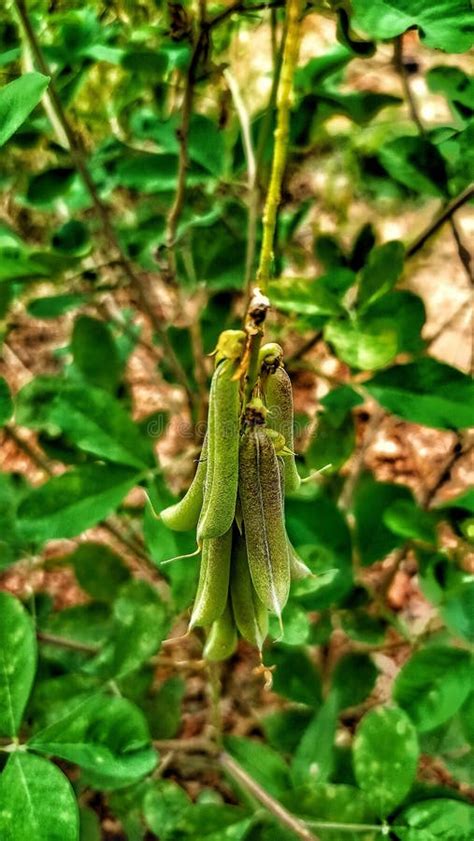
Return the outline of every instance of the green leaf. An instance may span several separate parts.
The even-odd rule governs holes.
[[[293,592],[295,598],[308,610],[319,610],[327,607],[344,598],[351,589],[353,585],[351,536],[345,519],[332,500],[322,495],[314,499],[288,499],[286,505],[287,530],[291,541],[299,553],[315,575],[294,583]]]
[[[404,247],[401,242],[394,240],[372,249],[367,262],[360,274],[359,283],[358,306],[363,309],[391,290],[403,271],[404,255]]]
[[[184,789],[170,780],[158,780],[146,794],[143,803],[143,812],[147,825],[157,836],[166,840],[175,834],[177,825],[182,817],[191,806],[191,801]]]
[[[87,807],[80,807],[80,812],[79,816],[80,820],[80,841],[102,841],[101,836],[101,825],[100,820],[96,812]]]
[[[64,559],[66,563],[73,566],[77,580],[83,590],[98,601],[111,602],[117,597],[122,586],[130,580],[130,571],[119,556],[114,553],[106,544],[92,543],[82,543],[73,553]]]
[[[317,708],[321,702],[321,680],[318,672],[304,649],[297,649],[276,645],[263,655],[266,665],[275,667],[273,677],[273,688],[276,693],[298,703]]]
[[[34,176],[30,179],[26,196],[28,202],[34,206],[45,209],[49,206],[53,206],[59,199],[64,198],[69,193],[74,181],[77,177],[76,172],[73,168],[67,167],[55,167],[43,171],[39,174]]]
[[[177,675],[165,681],[151,698],[145,699],[144,709],[150,728],[153,739],[169,739],[175,737],[180,727],[182,712],[181,705],[186,689],[186,685],[183,679]]]
[[[354,421],[351,415],[347,415],[341,424],[334,425],[329,412],[318,413],[317,426],[315,432],[305,453],[305,462],[311,470],[320,470],[327,467],[325,474],[337,472],[348,459],[353,451],[355,444],[355,432]]]
[[[435,196],[444,198],[447,191],[447,173],[445,161],[438,148],[426,138],[418,136],[407,136],[398,138],[383,145],[379,151],[379,157],[382,164],[392,178],[401,183],[406,187],[423,195]]]
[[[49,275],[48,269],[36,260],[34,255],[30,255],[25,249],[10,245],[4,245],[0,247],[0,282],[19,281],[28,281],[40,277]]]
[[[466,119],[470,117],[474,110],[474,79],[468,76],[459,67],[442,66],[431,68],[426,75],[426,80],[428,87],[432,92],[444,94],[448,99],[453,110],[456,115]]]
[[[457,369],[429,357],[404,365],[398,365],[377,374],[370,380],[364,384],[364,388],[385,408],[397,415],[409,421],[431,427],[446,429],[457,429],[471,427],[474,409],[474,383],[471,378]]]
[[[285,804],[291,811],[310,820],[345,824],[374,823],[374,814],[362,792],[353,785],[313,784],[299,788],[283,799]],[[372,834],[367,830],[350,832],[347,827],[339,832],[333,828],[324,829],[318,826],[316,832],[321,841],[362,841],[379,841],[380,835]]]
[[[469,841],[472,837],[472,830],[474,818],[474,807],[468,803],[443,797],[417,801],[399,814],[392,828],[401,841]]]
[[[434,513],[426,511],[418,507],[414,500],[401,499],[388,506],[383,514],[383,520],[385,525],[392,531],[399,536],[405,539],[412,539],[432,544],[436,542],[436,523],[438,518]]]
[[[310,627],[310,621],[306,610],[290,599],[283,610],[281,619],[283,626],[283,635],[281,632],[281,626],[276,616],[270,616],[270,623],[269,632],[272,637],[276,638],[284,644],[291,646],[298,646],[304,644],[308,638]]]
[[[154,466],[154,458],[149,442],[118,401],[102,389],[91,386],[86,389],[82,386],[68,383],[60,379],[48,376],[35,378],[20,391],[17,398],[17,423],[35,428],[43,428],[57,427],[66,435],[69,440],[80,448],[101,458],[124,465],[141,469]]]
[[[278,798],[288,790],[290,782],[289,777],[289,769],[281,756],[263,743],[236,736],[226,736],[225,745],[229,752],[246,771],[252,777],[266,790],[274,797]]]
[[[4,841],[24,841],[29,838],[38,841],[79,841],[79,820],[77,803],[70,782],[57,767],[45,759],[25,753],[16,752],[10,756],[5,769],[0,776],[0,835]]]
[[[416,354],[426,346],[421,334],[426,318],[424,303],[420,297],[407,290],[395,290],[384,295],[369,306],[364,315],[364,319],[372,320],[376,322],[390,319],[397,336],[397,354],[402,353]]]
[[[352,4],[354,11],[353,25],[372,37],[379,39],[389,39],[402,33],[415,25],[419,28],[422,39],[428,47],[456,53],[464,52],[472,45],[473,27],[471,10],[468,0],[437,0],[436,5],[427,0],[353,0]]]
[[[341,425],[349,411],[364,402],[364,398],[351,387],[347,385],[343,385],[335,388],[329,392],[320,400],[320,404],[330,416],[332,424],[336,427]]]
[[[224,167],[224,155],[225,151],[224,142],[224,134],[210,118],[200,114],[196,113],[192,115],[190,124],[188,150],[190,159],[203,167],[216,177],[222,175]]]
[[[62,253],[79,257],[83,257],[91,251],[91,244],[89,231],[86,225],[82,222],[78,220],[70,220],[59,228],[55,233],[52,239],[52,244],[54,248]]]
[[[57,538],[74,537],[97,523],[109,515],[119,505],[123,498],[135,485],[139,477],[136,471],[113,465],[94,464],[83,466],[51,479],[41,486],[30,491],[23,500],[18,511],[18,527],[23,539],[35,542],[42,542]]]
[[[121,367],[116,346],[111,332],[107,324],[97,319],[86,316],[79,316],[74,323],[71,345],[74,363],[86,381],[91,384],[113,392],[120,381],[121,373]]]
[[[30,315],[36,318],[47,319],[54,319],[83,304],[88,299],[83,294],[67,294],[52,296],[43,296],[30,301],[27,306],[27,310]]]
[[[396,326],[390,318],[362,316],[350,318],[346,317],[338,320],[332,319],[324,327],[324,337],[326,341],[334,346],[338,357],[352,367],[363,370],[371,370],[383,367],[389,363],[396,355],[398,348],[398,339]]]
[[[284,754],[293,753],[295,750],[310,722],[312,713],[309,709],[293,708],[275,712],[265,716],[260,723],[263,729],[265,736],[271,747]]]
[[[309,316],[322,315],[337,315],[342,311],[341,306],[335,295],[329,290],[327,280],[331,275],[327,275],[317,279],[285,277],[269,283],[269,296],[274,306],[282,312]],[[354,278],[353,273],[346,269],[334,269],[333,274],[342,274],[346,277]]]
[[[354,770],[358,784],[364,792],[369,803],[378,815],[382,817],[390,813],[396,805],[402,802],[410,790],[415,778],[419,752],[415,728],[406,714],[397,708],[378,707],[365,715],[358,727],[353,744]]]
[[[355,490],[353,507],[356,524],[356,541],[361,562],[363,566],[368,566],[384,558],[395,548],[404,542],[404,538],[387,527],[384,520],[384,514],[387,509],[400,501],[410,504],[413,496],[405,486],[377,482],[368,474],[364,474],[360,479]]]
[[[393,698],[409,715],[420,732],[432,730],[453,716],[462,705],[470,691],[472,678],[472,661],[469,653],[460,649],[435,645],[414,653],[409,661],[403,666],[396,679],[393,690]]]
[[[359,653],[351,653],[343,656],[337,663],[332,676],[331,684],[337,692],[339,706],[341,710],[358,705],[369,695],[374,687],[378,671],[372,660],[367,654]]]
[[[35,735],[29,742],[30,749],[46,754],[50,754],[78,765],[86,772],[89,784],[105,790],[110,790],[132,784],[150,773],[156,765],[157,756],[151,745],[148,727],[141,711],[134,705],[124,698],[96,695],[77,705],[72,712]]]
[[[19,600],[8,594],[0,592],[0,736],[13,738],[17,735],[32,686],[36,669],[36,640],[34,627],[31,618]]]
[[[104,676],[117,678],[135,670],[156,653],[168,630],[169,624],[168,611],[157,590],[145,581],[139,580],[132,580],[122,588],[113,606],[114,621],[109,640],[105,643],[99,655],[87,665],[87,670]]]
[[[0,90],[0,146],[4,144],[14,133],[38,104],[50,81],[49,77],[34,72],[24,74],[24,75],[4,86]]]
[[[334,769],[334,742],[339,706],[339,701],[337,692],[332,691],[321,708],[316,714],[304,734],[296,750],[291,767],[291,775],[294,787],[313,782],[323,783],[327,781]]]
[[[0,426],[3,426],[10,418],[13,413],[13,402],[7,382],[3,377],[0,377]]]

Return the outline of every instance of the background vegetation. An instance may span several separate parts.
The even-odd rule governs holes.
[[[472,838],[473,642],[474,627],[472,445],[468,430],[474,410],[470,321],[474,121],[474,86],[467,67],[474,23],[468,0],[338,0],[303,4],[302,38],[295,80],[287,163],[274,255],[267,337],[282,343],[295,391],[298,464],[302,475],[325,469],[287,501],[287,528],[293,543],[316,576],[293,585],[281,638],[276,624],[264,650],[264,663],[273,669],[273,688],[267,686],[256,652],[246,643],[219,669],[202,661],[203,634],[184,636],[196,585],[197,559],[161,563],[193,548],[194,536],[172,534],[152,515],[189,485],[203,435],[212,352],[221,329],[240,326],[259,255],[262,210],[270,171],[277,90],[285,30],[284,2],[209,2],[14,0],[0,11],[0,180],[0,267],[2,472],[0,476],[0,830],[6,841],[88,841],[122,839],[289,841],[371,841],[382,835],[400,841],[467,841]]]

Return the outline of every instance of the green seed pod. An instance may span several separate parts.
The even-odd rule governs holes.
[[[241,441],[239,472],[239,491],[246,539],[248,562],[253,584],[259,598],[268,609],[280,616],[288,597],[290,582],[289,556],[285,530],[283,503],[280,480],[278,461],[272,441],[262,426],[251,426],[245,431]]]
[[[291,381],[286,371],[282,366],[273,372],[262,376],[262,383],[265,400],[268,411],[267,422],[270,427],[283,435],[288,450],[292,453],[294,448],[293,411],[293,399]],[[293,454],[285,454],[285,490],[290,492],[298,490],[301,480],[297,470]]]
[[[235,379],[236,365],[230,360],[226,360],[217,367],[212,380],[210,395],[208,432],[208,459],[209,463],[204,484],[203,505],[197,528],[197,537],[199,545],[205,539],[221,536],[231,527],[234,517],[237,494],[240,407],[239,380]]]
[[[283,364],[283,350],[279,344],[272,342],[274,343],[267,343],[262,346],[259,351],[259,366],[263,374],[264,373],[273,372]]]
[[[185,531],[196,528],[199,518],[203,502],[204,486],[207,467],[208,437],[206,433],[197,469],[191,485],[183,498],[178,502],[168,507],[160,512],[160,517],[164,524],[174,531]]]
[[[204,649],[204,658],[213,661],[218,661],[225,660],[233,654],[237,646],[237,632],[229,602],[226,608],[221,617],[212,624]]]
[[[230,588],[233,612],[236,625],[242,637],[254,645],[261,651],[263,644],[268,632],[268,614],[267,610],[258,597],[253,586],[248,564],[246,545],[244,537],[234,532],[234,538],[232,550]]]
[[[220,335],[215,350],[217,364],[223,359],[228,359],[235,360],[240,359],[243,353],[247,339],[247,334],[242,330],[225,330]]]
[[[189,627],[204,626],[209,626],[221,616],[225,608],[228,599],[232,538],[232,527],[222,536],[203,541],[200,573],[197,591]]]

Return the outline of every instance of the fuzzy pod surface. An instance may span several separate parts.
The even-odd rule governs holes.
[[[258,596],[253,585],[248,564],[247,551],[245,537],[239,534],[235,529],[232,549],[231,564],[230,592],[235,623],[242,637],[255,646],[261,651],[263,644],[268,633],[268,614],[267,609]]]
[[[274,372],[266,373],[264,368],[262,374],[262,383],[265,403],[268,410],[267,423],[270,428],[283,435],[287,447],[292,453],[294,448],[294,418],[292,384],[286,370],[280,366]],[[292,492],[299,489],[301,482],[293,455],[284,455],[285,475],[285,490]]]
[[[216,538],[207,539],[203,541],[200,571],[198,586],[190,623],[190,629],[197,626],[209,626],[219,618],[225,610],[228,598],[232,542],[232,527],[225,534]]]
[[[206,432],[197,469],[192,482],[184,497],[178,502],[168,507],[160,512],[161,519],[166,526],[175,531],[186,531],[196,528],[198,523],[203,503],[205,479],[207,470],[208,450],[208,437]]]
[[[290,566],[284,519],[283,496],[281,488],[278,462],[274,446],[264,427],[259,425],[247,427],[241,440],[239,471],[239,491],[245,532],[248,562],[253,585],[258,596],[265,606],[280,617],[288,596],[290,584]]]
[[[234,517],[237,496],[240,408],[239,380],[235,378],[237,368],[235,362],[226,359],[218,365],[212,379],[210,395],[208,433],[208,465],[204,485],[203,505],[198,524],[197,537],[199,545],[204,539],[221,536],[231,527]]]
[[[222,615],[212,624],[203,653],[205,659],[212,661],[218,661],[225,660],[233,654],[237,646],[237,630],[234,621],[231,608],[228,602]]]

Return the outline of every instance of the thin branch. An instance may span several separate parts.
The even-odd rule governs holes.
[[[248,213],[247,230],[247,243],[245,264],[244,287],[248,290],[252,279],[256,247],[256,233],[258,213],[259,192],[257,186],[257,169],[252,140],[249,114],[242,97],[237,81],[230,70],[226,68],[223,73],[232,97],[241,128],[242,141],[247,165]]]
[[[91,644],[83,643],[79,641],[65,638],[54,634],[38,631],[36,634],[38,641],[42,643],[83,653],[90,655],[95,655],[99,652],[100,648],[99,646]]]
[[[140,275],[136,273],[132,266],[122,251],[110,218],[109,208],[101,199],[87,166],[86,155],[81,139],[70,123],[53,81],[51,71],[45,59],[27,10],[25,0],[13,0],[26,38],[37,66],[42,73],[51,79],[48,89],[50,101],[67,140],[72,161],[80,176],[90,196],[96,213],[104,233],[112,249],[116,253],[118,262],[128,280],[136,290],[142,308],[151,320],[154,329],[162,341],[170,365],[177,380],[185,390],[191,406],[193,405],[194,399],[188,385],[185,371],[175,353],[167,332],[154,311],[154,306],[149,294],[148,287]]]
[[[291,831],[299,838],[303,841],[320,841],[308,828],[304,822],[291,813],[276,800],[251,777],[228,753],[224,751],[219,756],[219,763],[228,774],[240,785],[244,788],[258,801],[285,827]]]
[[[201,58],[207,47],[209,38],[206,23],[206,15],[205,2],[201,0],[199,8],[198,30],[195,41],[186,78],[183,100],[181,108],[181,122],[177,133],[179,142],[178,171],[175,197],[167,218],[165,240],[168,251],[167,257],[170,274],[173,281],[176,274],[176,263],[174,249],[178,224],[184,205],[188,160],[188,147],[191,116],[194,97],[194,88],[196,81],[198,68]]]
[[[293,86],[293,78],[298,58],[300,39],[301,0],[287,0],[287,29],[277,101],[277,124],[275,132],[275,140],[270,181],[263,216],[263,237],[259,265],[257,273],[257,283],[265,294],[271,274],[273,250],[278,208],[281,200],[281,187],[286,163],[289,129],[290,102]]]
[[[270,2],[264,2],[253,4],[249,4],[239,1],[227,7],[213,17],[207,24],[208,31],[219,25],[229,17],[235,14],[251,14],[260,11],[265,11],[269,9],[275,9],[285,7],[285,0],[270,0]]]
[[[394,63],[395,67],[398,72],[402,86],[403,91],[409,110],[411,119],[415,124],[420,134],[424,136],[425,132],[423,124],[419,115],[415,99],[409,82],[403,55],[403,35],[401,35],[394,40]]]
[[[399,74],[405,98],[409,108],[410,116],[415,125],[421,137],[426,137],[426,132],[409,79],[406,68],[403,55],[403,34],[395,39],[394,46],[394,65]],[[468,277],[469,282],[473,284],[473,271],[471,265],[471,258],[469,252],[465,247],[453,216],[449,220],[460,261]]]
[[[20,450],[40,469],[49,476],[53,476],[53,471],[47,459],[43,457],[39,452],[38,454],[31,445],[19,435],[13,425],[8,424],[3,427],[4,434],[11,439]]]

